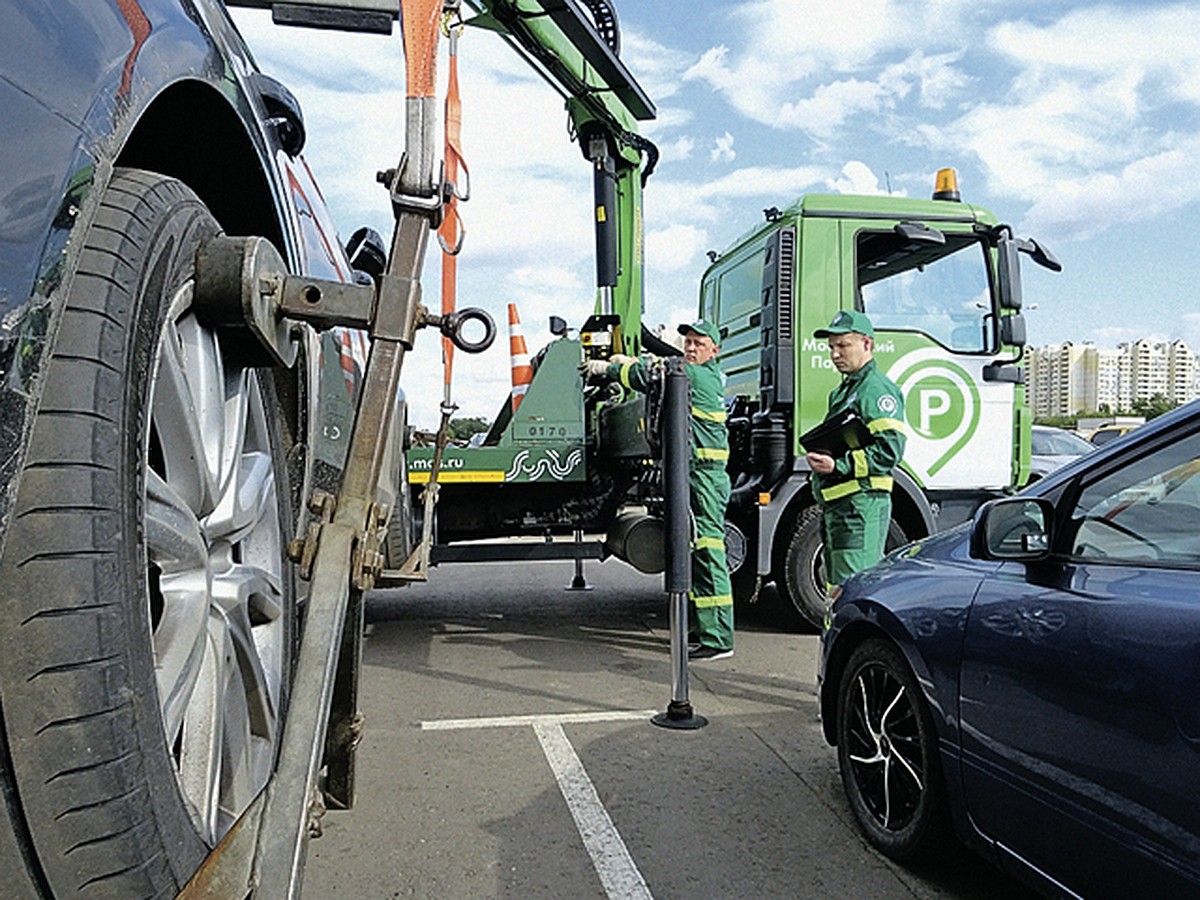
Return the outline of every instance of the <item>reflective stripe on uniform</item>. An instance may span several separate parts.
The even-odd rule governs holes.
[[[833,501],[853,494],[863,490],[875,490],[891,492],[894,485],[894,479],[890,476],[870,476],[864,485],[858,481],[851,480],[836,484],[821,491],[821,498],[826,501]]]
[[[862,449],[854,449],[850,454],[853,465],[853,477],[857,479],[862,479],[867,477],[869,473],[869,465],[865,451]]]
[[[696,447],[695,452],[696,457],[702,460],[727,461],[729,457],[729,451],[726,449],[714,448]]]
[[[624,387],[632,389],[629,379],[629,373],[632,367],[636,363],[632,362],[622,364],[619,370],[619,381]]]
[[[832,486],[821,491],[822,498],[827,501],[835,500],[850,495],[859,491],[861,486],[855,481],[847,481]]]
[[[696,549],[721,550],[725,549],[724,537],[697,537],[695,544]]]
[[[697,608],[707,608],[732,606],[733,599],[731,594],[720,594],[722,595],[702,596],[692,595],[691,598]]]
[[[907,425],[902,421],[897,419],[884,417],[872,420],[867,423],[868,430],[873,434],[888,430],[895,430],[907,435]]]
[[[694,406],[691,409],[691,414],[695,417],[709,421],[720,423],[725,423],[727,416],[725,410],[712,411],[704,410]]]

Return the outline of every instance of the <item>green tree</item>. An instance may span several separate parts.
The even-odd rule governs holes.
[[[1157,393],[1149,398],[1140,398],[1133,401],[1132,406],[1134,414],[1143,416],[1148,421],[1175,408],[1178,404],[1161,393]]]

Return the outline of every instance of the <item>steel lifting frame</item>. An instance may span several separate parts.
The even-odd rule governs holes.
[[[485,315],[474,309],[445,316],[432,315],[422,306],[420,275],[430,231],[438,225],[447,194],[439,166],[433,74],[438,28],[443,10],[457,12],[463,0],[226,0],[228,5],[271,6],[276,22],[350,30],[389,31],[403,8],[408,84],[404,153],[397,167],[385,174],[396,222],[387,268],[377,285],[349,284],[291,275],[275,248],[263,238],[217,238],[197,257],[196,304],[213,323],[248,328],[273,364],[291,366],[296,358],[295,325],[304,321],[319,330],[341,325],[369,330],[371,344],[339,492],[309,497],[311,525],[288,549],[310,583],[302,637],[276,771],[269,785],[245,812],[179,895],[183,898],[299,898],[309,835],[318,829],[325,802],[318,781],[325,766],[325,794],[348,806],[353,796],[353,753],[361,727],[356,710],[363,617],[362,596],[382,570],[381,546],[390,511],[375,502],[384,464],[393,438],[392,419],[404,357],[419,327],[433,324],[467,350],[463,325]],[[653,107],[617,58],[598,39],[576,0],[469,0],[483,26],[496,29],[551,82],[621,134],[636,119],[653,117]],[[525,25],[541,16],[553,22],[566,41],[551,50],[536,27]],[[605,84],[601,88],[587,75],[589,64]]]

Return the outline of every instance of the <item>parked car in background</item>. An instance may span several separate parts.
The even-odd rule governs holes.
[[[1100,446],[1126,434],[1140,425],[1136,424],[1124,424],[1108,424],[1099,426],[1087,432],[1083,437],[1095,446]]]
[[[1081,457],[1019,494],[985,504],[969,525],[910,545],[847,582],[822,639],[820,703],[826,738],[837,747],[840,772],[852,812],[871,844],[900,861],[953,852],[952,833],[1048,894],[1058,896],[1183,898],[1200,894],[1200,659],[1200,401],[1157,418],[1122,441]]]
[[[1032,432],[1030,470],[1029,482],[1031,483],[1045,476],[1056,469],[1078,457],[1094,450],[1095,446],[1072,432],[1056,427],[1040,425],[1032,425]]]

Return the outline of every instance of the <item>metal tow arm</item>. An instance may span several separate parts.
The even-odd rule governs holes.
[[[324,808],[318,783],[328,749],[342,756],[340,773],[331,763],[328,777],[343,780],[334,790],[352,794],[351,751],[358,729],[353,717],[362,627],[362,592],[371,588],[383,562],[378,546],[390,512],[375,501],[393,433],[392,419],[404,356],[421,324],[436,324],[456,338],[465,320],[487,315],[468,309],[451,316],[431,316],[422,307],[420,275],[430,232],[440,221],[445,192],[435,157],[437,147],[434,64],[443,0],[402,0],[407,75],[406,148],[398,167],[386,175],[396,222],[388,266],[377,286],[347,285],[288,276],[283,261],[262,239],[217,239],[207,257],[197,259],[197,295],[217,298],[208,303],[216,319],[241,318],[277,362],[294,359],[287,326],[272,327],[285,319],[307,319],[319,328],[340,324],[370,328],[371,343],[338,496],[314,496],[309,504],[314,513],[313,527],[291,549],[311,578],[311,585],[289,707],[274,777],[181,893],[180,897],[226,897],[299,898],[309,835]],[[330,706],[351,714],[330,725]],[[347,746],[328,747],[327,735]],[[445,4],[456,10],[459,0],[448,0]]]
[[[379,566],[374,557],[362,560],[368,534],[387,522],[387,511],[378,509],[374,501],[388,442],[392,436],[391,420],[405,352],[411,348],[421,309],[420,274],[430,231],[438,222],[442,200],[434,166],[436,112],[433,75],[441,0],[404,2],[404,37],[409,86],[406,102],[406,151],[391,186],[396,225],[387,269],[380,281],[371,330],[372,339],[342,481],[331,519],[321,525],[313,566],[309,606],[288,719],[283,735],[279,767],[267,793],[253,875],[256,896],[268,898],[298,897],[310,823],[309,806],[295,801],[299,792],[317,798],[317,785],[344,627],[354,629],[355,656],[361,631],[361,592],[370,585]],[[360,552],[359,571],[353,574],[356,546]]]

